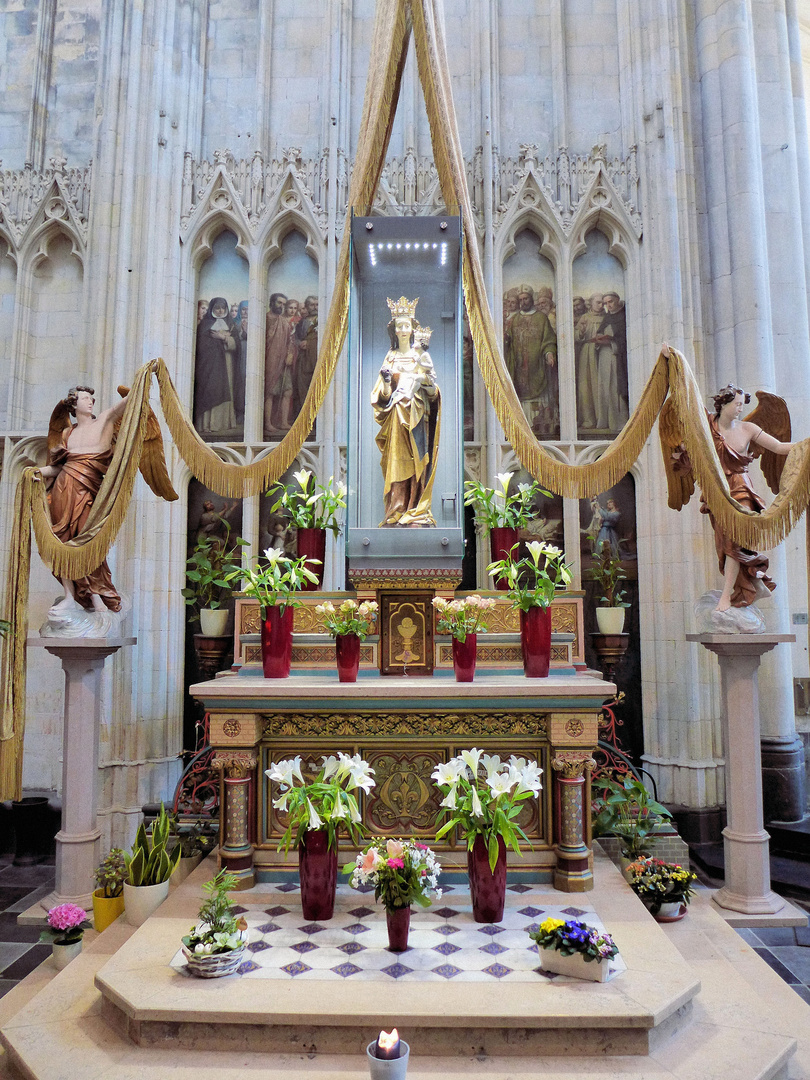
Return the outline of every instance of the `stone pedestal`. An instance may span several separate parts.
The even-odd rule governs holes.
[[[63,740],[62,817],[61,828],[56,837],[56,884],[54,892],[41,902],[45,910],[60,903],[73,902],[86,909],[92,905],[92,893],[95,887],[94,873],[99,861],[99,829],[97,819],[98,752],[101,704],[101,680],[105,659],[123,646],[136,644],[136,637],[100,638],[34,638],[28,639],[28,647],[42,647],[60,659],[65,675],[65,694]]]
[[[725,854],[725,885],[712,898],[719,907],[748,915],[776,914],[785,907],[785,901],[770,889],[769,838],[763,826],[763,809],[758,672],[761,657],[781,643],[796,640],[792,635],[766,634],[736,635],[714,634],[687,634],[687,640],[696,641],[718,656],[721,671],[722,729],[726,771],[727,827],[723,830]]]

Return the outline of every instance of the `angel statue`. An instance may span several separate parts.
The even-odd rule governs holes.
[[[371,395],[371,404],[380,430],[375,440],[381,452],[381,465],[384,477],[384,517],[379,526],[431,527],[437,524],[430,510],[440,426],[441,397],[432,360],[426,348],[431,332],[425,327],[421,332],[414,315],[418,297],[411,302],[403,296],[397,301],[387,300],[392,317],[387,327],[392,348],[387,352]]]
[[[731,383],[713,396],[714,414],[707,414],[716,453],[728,484],[731,497],[748,510],[761,513],[766,504],[753,487],[747,470],[751,462],[761,455],[762,472],[771,490],[777,494],[785,458],[792,447],[790,417],[784,398],[762,391],[757,392],[758,405],[746,418],[740,418],[744,408],[750,401],[750,394]],[[769,595],[776,587],[768,575],[769,559],[758,552],[741,547],[724,534],[701,495],[701,512],[708,514],[713,525],[720,572],[723,576],[723,588],[714,610],[721,613],[733,608],[744,608]],[[688,501],[695,487],[692,467],[682,441],[671,397],[660,413],[659,426],[669,486],[669,507],[680,510]],[[668,356],[668,348],[661,349]]]
[[[48,464],[39,471],[47,482],[53,533],[64,543],[74,539],[84,531],[92,507],[112,459],[115,439],[126,405],[127,386],[117,388],[123,400],[96,416],[93,411],[95,402],[93,387],[75,386],[69,390],[66,397],[58,403],[51,416],[48,435]],[[59,579],[65,591],[65,597],[50,609],[49,616],[59,622],[82,610],[99,613],[121,611],[121,598],[113,583],[106,559],[99,567],[80,580]],[[177,499],[166,469],[161,432],[157,419],[150,408],[140,465],[141,473],[154,492],[169,501]]]

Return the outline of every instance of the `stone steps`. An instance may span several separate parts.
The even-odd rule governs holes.
[[[587,899],[620,941],[629,969],[609,984],[573,982],[542,985],[549,1006],[556,995],[557,1012],[546,1009],[542,1018],[533,998],[517,1018],[510,1015],[520,993],[525,999],[529,983],[511,983],[516,996],[507,1007],[507,984],[467,983],[469,1015],[490,1017],[490,1043],[444,1043],[438,1050],[422,1039],[443,1026],[424,1022],[437,1017],[457,1022],[461,1000],[448,1000],[451,984],[409,984],[421,992],[421,1008],[399,1025],[404,1037],[412,1044],[408,1077],[554,1077],[555,1080],[636,1076],[639,1080],[810,1080],[810,1009],[712,910],[708,893],[701,890],[692,905],[688,919],[666,927],[654,925],[611,864],[597,858],[597,888]],[[11,1075],[39,1080],[245,1080],[246,1073],[264,1080],[368,1076],[363,1047],[377,1032],[363,1025],[391,1016],[407,1004],[406,983],[388,985],[382,994],[377,982],[374,1012],[356,998],[360,983],[298,983],[310,997],[288,1046],[262,1050],[251,1038],[264,1025],[240,1022],[220,981],[182,979],[178,998],[170,974],[161,989],[149,978],[149,971],[167,971],[179,924],[187,925],[189,905],[196,906],[200,882],[210,876],[210,868],[200,868],[137,933],[115,923],[64,971],[46,982],[45,965],[29,978],[39,978],[43,989],[14,1014],[0,1000],[0,1038]],[[586,1056],[588,1033],[618,1030],[618,1008],[646,1019],[647,1045],[629,1055],[620,1043]],[[550,1032],[544,1055],[497,1030],[500,1018],[525,1025],[530,1004],[538,1021],[531,1029],[541,1044],[544,1030]],[[139,1023],[169,1024],[163,1033],[157,1027],[149,1045],[136,1045],[123,1033],[131,1018],[122,1006],[146,988],[152,1002],[128,1002],[129,1011],[140,1010]],[[230,986],[270,987],[276,992],[296,981],[229,980]],[[342,1044],[319,1038],[336,1027],[350,1053],[333,1053]],[[262,1004],[241,999],[247,1005],[242,1021],[256,1019]],[[156,968],[152,945],[165,940],[164,956]],[[193,991],[196,1017],[188,1015],[187,991]],[[285,1015],[277,1001],[275,1020]]]

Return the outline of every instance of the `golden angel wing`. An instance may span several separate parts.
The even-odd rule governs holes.
[[[65,400],[61,400],[54,409],[50,417],[47,441],[49,464],[55,452],[64,446],[64,436],[65,430],[71,427],[70,413]]]
[[[153,492],[159,497],[167,501],[176,501],[179,497],[172,485],[165,459],[164,448],[161,429],[154,411],[149,406],[146,428],[139,469],[143,478]],[[129,392],[129,387],[118,385],[118,391],[121,397],[126,397]],[[120,426],[120,420],[115,423],[115,434]]]
[[[791,424],[789,410],[784,399],[776,395],[763,391],[757,391],[756,396],[758,403],[756,408],[744,419],[759,426],[762,430],[781,442],[789,442],[791,438]],[[754,457],[761,456],[761,469],[770,489],[775,494],[779,492],[780,481],[786,457],[764,449],[752,441],[749,451]]]
[[[683,446],[683,432],[676,413],[673,399],[668,397],[659,413],[659,436],[668,489],[668,506],[678,511],[687,504],[695,489],[694,475],[688,455]]]

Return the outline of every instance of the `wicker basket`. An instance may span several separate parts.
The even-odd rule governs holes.
[[[183,945],[183,952],[186,959],[189,972],[197,977],[206,978],[215,978],[234,974],[243,960],[245,951],[245,944],[228,952],[210,955],[200,955],[192,953]]]

